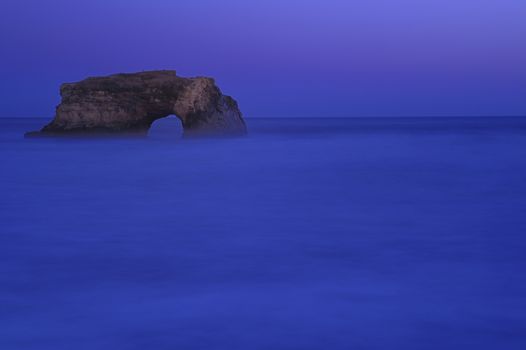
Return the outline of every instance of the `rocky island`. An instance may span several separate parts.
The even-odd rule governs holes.
[[[205,77],[185,78],[177,76],[175,71],[162,70],[125,74],[117,74],[104,77],[92,77],[76,83],[67,83],[60,86],[61,102],[57,107],[54,119],[39,131],[26,133],[26,136],[64,135],[94,133],[126,134],[130,133],[146,134],[155,120],[174,114],[182,121],[184,137],[205,135],[220,136],[230,136],[245,135],[246,126],[236,101],[229,96],[223,95],[213,79]]]

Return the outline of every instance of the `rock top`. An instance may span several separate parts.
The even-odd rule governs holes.
[[[202,77],[188,78],[178,77],[175,71],[162,70],[88,78],[76,83],[67,83],[60,86],[61,102],[57,107],[54,119],[40,131],[25,134],[29,136],[60,135],[78,133],[135,133],[146,134],[151,125],[156,120],[174,114],[181,120],[185,136],[213,135],[217,136],[228,135],[242,135],[246,133],[246,126],[236,101],[229,96],[223,95],[212,78]]]

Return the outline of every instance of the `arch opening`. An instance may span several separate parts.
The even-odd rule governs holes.
[[[165,140],[178,140],[182,139],[183,135],[183,128],[181,120],[174,114],[170,114],[165,117],[159,118],[153,121],[148,131],[148,138],[154,139]]]

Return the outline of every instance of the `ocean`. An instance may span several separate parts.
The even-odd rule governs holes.
[[[0,350],[165,349],[332,349],[467,349],[526,350],[526,118],[289,118],[247,119],[249,136],[235,139],[181,139],[180,122],[174,117],[157,121],[147,138],[64,138],[24,139],[23,132],[39,129],[47,119],[0,119]]]

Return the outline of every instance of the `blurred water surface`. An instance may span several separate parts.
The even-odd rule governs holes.
[[[250,134],[247,138],[211,140],[181,140],[179,122],[174,118],[158,121],[146,139],[23,139],[23,132],[40,128],[46,119],[0,119],[0,349],[334,349],[526,349],[526,118],[247,119]]]

